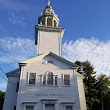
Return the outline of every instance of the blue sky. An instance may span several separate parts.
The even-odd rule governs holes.
[[[93,65],[97,74],[104,73],[108,75],[110,71],[110,67],[108,67],[110,61],[110,39],[109,41],[110,35],[110,0],[51,0],[51,4],[55,12],[58,16],[60,20],[60,26],[64,28],[65,28],[65,32],[63,40],[63,53],[64,57],[74,62],[74,61],[78,60],[83,61],[89,60]],[[7,72],[14,69],[18,67],[18,62],[31,57],[36,56],[36,52],[34,44],[34,28],[35,24],[37,24],[38,17],[45,7],[47,3],[47,0],[0,0],[0,54],[0,69],[1,67],[4,72]],[[1,76],[0,79],[0,89],[4,90],[5,91],[6,86],[6,82]],[[1,71],[0,74],[4,75]]]

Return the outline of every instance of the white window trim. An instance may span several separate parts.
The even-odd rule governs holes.
[[[72,110],[74,110],[74,104],[76,103],[70,102],[65,102],[67,103],[62,103],[63,107],[63,110],[66,110],[66,106],[71,106],[72,108]]]
[[[55,110],[58,110],[57,105],[57,100],[52,99],[54,100],[50,99],[52,100],[47,99],[43,99],[41,100],[43,105],[43,110],[45,110],[45,104],[54,104]]]
[[[29,80],[30,76],[31,73],[35,73],[36,75],[36,72],[27,72],[27,85],[34,86],[36,85],[36,78],[37,74],[35,77],[35,84],[29,84]]]
[[[33,106],[34,108],[34,110],[36,110],[36,106],[37,102],[23,102],[23,110],[26,110],[26,106]]]
[[[63,84],[61,84],[65,87],[67,87],[71,86],[71,75],[69,74],[62,74],[62,80]],[[70,85],[65,85],[64,82],[64,75],[69,75],[70,79],[69,77],[70,83]]]
[[[41,78],[41,84],[42,86],[58,86],[58,75],[54,75],[54,72],[53,75],[53,85],[49,85],[47,84],[48,76],[48,72],[50,71],[46,72],[45,74],[39,75],[41,76],[40,80]],[[43,78],[44,75],[46,75],[46,84],[44,85],[43,82],[44,79]],[[57,85],[55,85],[55,77],[57,77]]]

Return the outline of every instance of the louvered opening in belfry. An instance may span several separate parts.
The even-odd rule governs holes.
[[[48,26],[52,26],[52,18],[48,18],[47,20],[47,24]]]
[[[56,21],[54,19],[54,25],[56,28],[57,24]]]
[[[41,22],[42,25],[45,25],[45,19],[42,19]]]

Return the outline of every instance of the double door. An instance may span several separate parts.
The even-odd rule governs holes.
[[[45,110],[55,110],[55,105],[53,104],[45,104]]]

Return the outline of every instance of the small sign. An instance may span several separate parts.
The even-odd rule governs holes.
[[[37,93],[39,94],[35,94],[35,96],[42,96],[55,97],[64,97],[64,94],[45,94]]]

